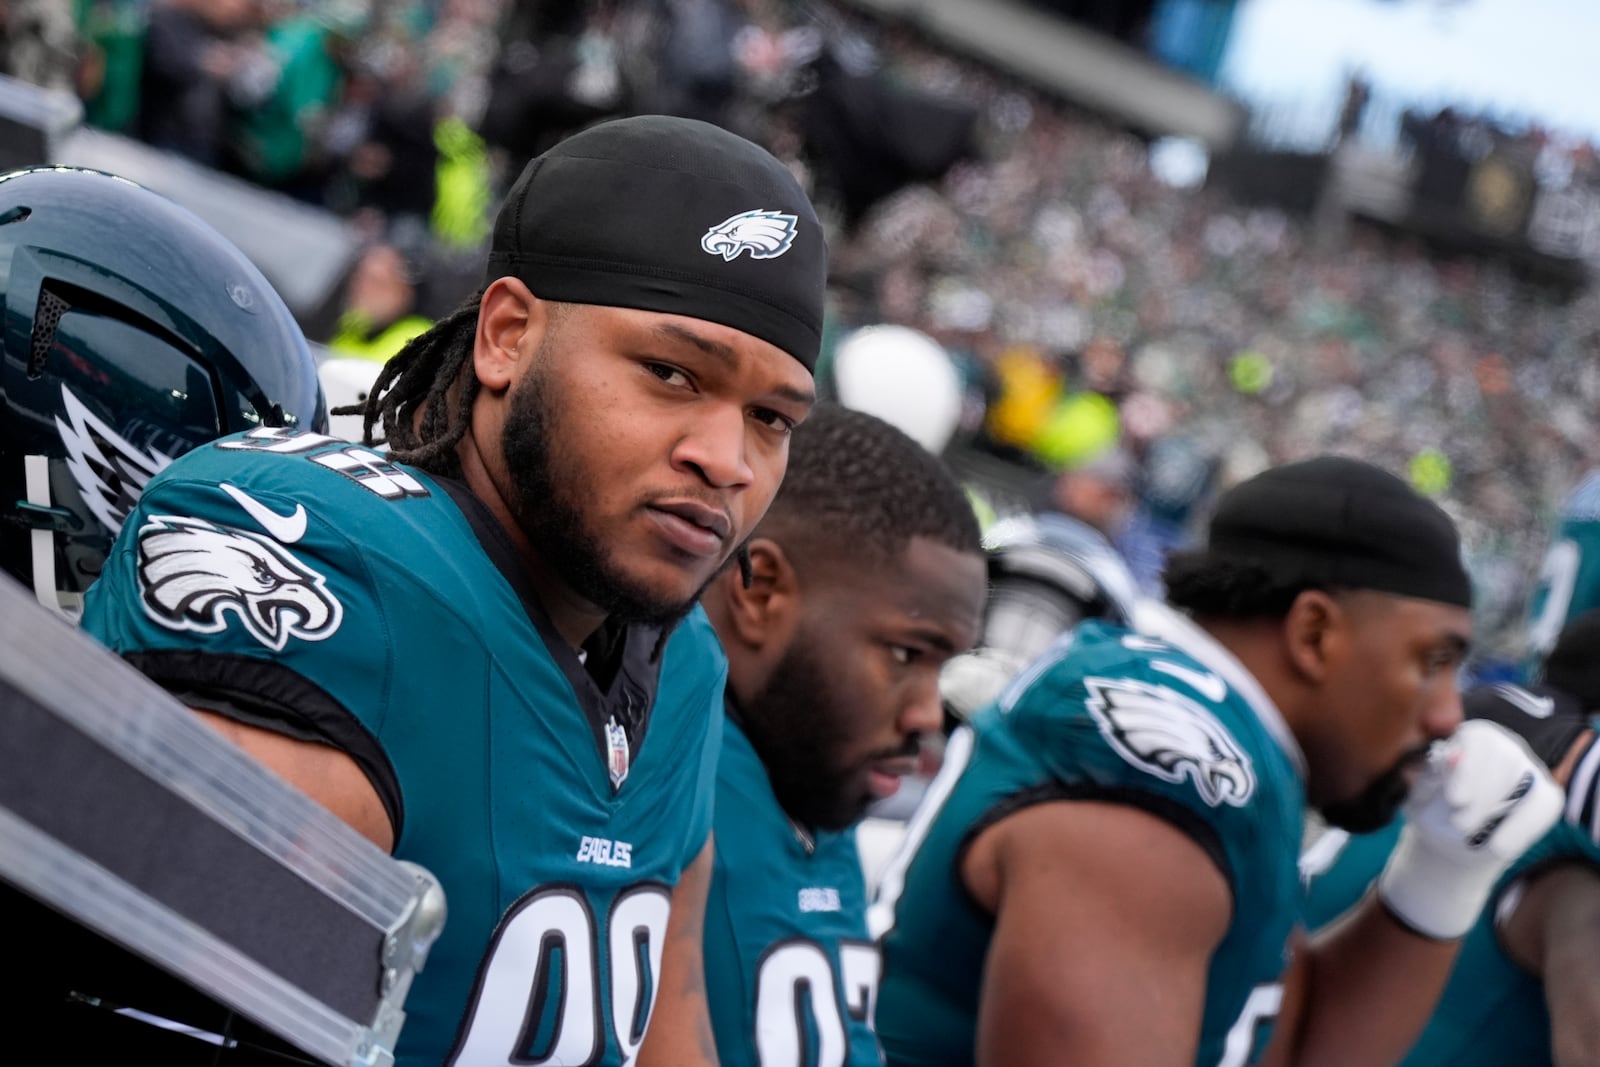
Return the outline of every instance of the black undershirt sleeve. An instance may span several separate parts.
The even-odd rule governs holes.
[[[365,773],[386,809],[396,841],[403,830],[403,800],[396,773],[380,743],[355,715],[322,689],[282,663],[237,655],[183,651],[125,652],[124,659],[188,706],[299,740],[327,744],[349,755]]]

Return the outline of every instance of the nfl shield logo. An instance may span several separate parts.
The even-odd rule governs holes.
[[[610,780],[614,791],[618,790],[628,775],[630,758],[628,738],[625,731],[613,716],[606,725],[605,729],[607,745],[608,769]]]

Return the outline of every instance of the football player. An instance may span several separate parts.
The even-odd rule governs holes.
[[[920,735],[939,730],[943,720],[937,681],[942,664],[975,641],[985,595],[985,567],[976,518],[963,491],[940,462],[908,436],[873,416],[832,406],[820,408],[795,432],[785,484],[750,545],[751,579],[728,575],[712,586],[704,603],[729,658],[729,685],[715,819],[717,855],[705,930],[707,984],[720,1059],[724,1067],[775,1067],[782,1064],[866,1067],[882,1062],[869,1023],[878,982],[878,953],[867,932],[865,888],[853,827],[873,801],[894,793],[902,776],[914,769]]]
[[[1065,516],[1047,513],[1006,518],[984,532],[989,586],[978,647],[951,659],[941,671],[940,684],[947,733],[997,697],[1006,684],[1062,634],[1087,618],[1103,618],[1126,625],[1138,596],[1132,576],[1113,546],[1088,526]],[[873,892],[904,837],[908,823],[924,792],[920,787],[878,805],[857,829],[857,841],[868,877],[869,892]]]
[[[1600,1062],[1600,840],[1593,821],[1593,785],[1600,762],[1593,717],[1600,704],[1600,610],[1590,610],[1567,626],[1546,662],[1543,682],[1526,689],[1505,683],[1481,687],[1464,698],[1467,717],[1496,721],[1519,733],[1569,793],[1564,819],[1512,867],[1495,889],[1468,936],[1431,1020],[1404,1063],[1404,1067],[1499,1067],[1504,1064],[1573,1066]],[[1357,902],[1378,875],[1402,828],[1398,821],[1383,831],[1346,841],[1333,832],[1309,851],[1323,855],[1309,889],[1307,923],[1313,927],[1330,922]]]
[[[1470,587],[1450,518],[1398,479],[1358,460],[1325,457],[1269,469],[1221,498],[1204,550],[1174,558],[1165,577],[1173,606],[1140,606],[1133,631],[1093,621],[1079,625],[951,740],[943,770],[881,891],[888,923],[877,1025],[890,1064],[1120,1064],[1234,1066],[1256,1062],[1265,1033],[1274,1035],[1266,1063],[1381,1063],[1397,1060],[1422,1027],[1464,935],[1500,871],[1551,825],[1560,806],[1559,790],[1514,734],[1487,722],[1463,725],[1454,673],[1470,639]],[[1310,943],[1296,932],[1302,897],[1296,864],[1307,804],[1349,829],[1381,827],[1404,800],[1412,816],[1377,896],[1330,936]]]
[[[703,123],[649,115],[594,126],[529,162],[496,219],[485,291],[388,362],[363,409],[369,439],[380,421],[389,454],[325,436],[266,427],[191,453],[152,480],[87,601],[85,625],[242,746],[382,846],[435,872],[448,894],[449,921],[409,997],[399,1063],[691,1064],[714,1061],[701,964],[701,925],[712,860],[710,821],[726,662],[695,598],[735,555],[778,489],[792,429],[810,410],[821,323],[826,251],[815,214],[789,171],[754,144]]]

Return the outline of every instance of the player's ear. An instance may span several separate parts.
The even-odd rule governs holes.
[[[1303,679],[1313,684],[1320,684],[1327,676],[1339,629],[1345,621],[1343,611],[1338,601],[1325,591],[1312,589],[1304,591],[1298,595],[1286,614],[1283,624],[1283,634],[1290,662]]]
[[[487,288],[480,303],[474,350],[474,370],[483,388],[495,393],[509,388],[524,372],[527,361],[538,348],[551,319],[551,306],[534,295],[522,281],[512,277],[501,277]]]
[[[766,647],[776,640],[782,640],[792,624],[798,599],[798,582],[795,569],[781,546],[767,538],[756,538],[749,542],[747,549],[750,561],[750,579],[747,586],[736,570],[721,582],[727,601],[727,618],[737,639],[752,647]]]

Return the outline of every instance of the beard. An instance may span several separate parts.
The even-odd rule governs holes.
[[[666,594],[629,574],[619,563],[603,537],[592,526],[574,493],[584,481],[570,472],[570,463],[564,466],[555,444],[563,439],[557,413],[561,408],[543,372],[533,368],[514,393],[503,430],[502,447],[513,490],[515,519],[545,564],[581,597],[621,623],[667,628],[687,614],[716,575],[685,599]]]
[[[855,759],[849,757],[859,702],[839,690],[839,670],[830,668],[818,651],[819,645],[801,629],[766,682],[748,705],[738,707],[739,723],[765,767],[776,798],[791,820],[811,829],[842,831],[860,820],[875,798],[866,785],[866,770],[871,763],[881,759],[916,755],[920,740],[913,734],[905,746]]]
[[[1387,826],[1395,816],[1411,790],[1405,775],[1414,765],[1427,759],[1427,748],[1409,751],[1390,768],[1373,781],[1358,795],[1350,799],[1322,806],[1320,810],[1325,820],[1331,825],[1355,834],[1369,833]]]

